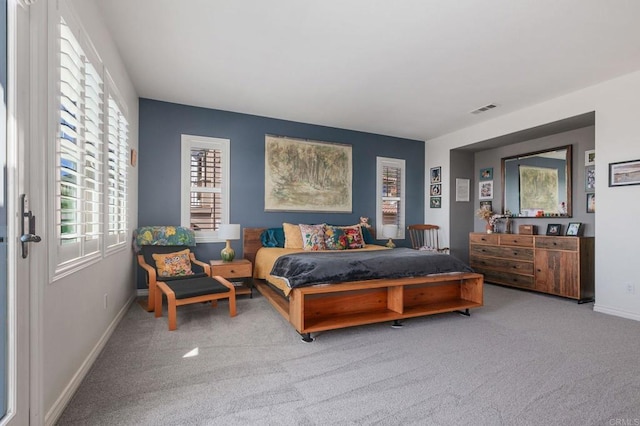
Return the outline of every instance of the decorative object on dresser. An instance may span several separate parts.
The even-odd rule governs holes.
[[[532,235],[536,234],[536,225],[526,224],[521,224],[518,229],[518,233],[520,234],[527,235]]]
[[[561,224],[548,224],[547,227],[546,235],[549,236],[557,236],[561,235]]]
[[[233,285],[237,295],[244,295],[248,294],[252,298],[253,286],[252,269],[252,262],[246,259],[237,259],[232,261],[214,260],[210,260],[211,273],[215,276],[219,276],[223,277]]]
[[[221,260],[228,262],[233,261],[235,256],[235,252],[232,248],[230,244],[230,240],[238,240],[240,237],[240,224],[220,224],[218,230],[218,237],[221,239],[226,240],[226,246],[222,249],[221,254]]]
[[[583,224],[580,222],[572,222],[567,226],[566,235],[567,236],[582,236],[583,230]]]
[[[594,237],[552,236],[470,233],[470,265],[477,272],[484,274],[485,281],[493,283],[575,299],[580,303],[594,301]]]

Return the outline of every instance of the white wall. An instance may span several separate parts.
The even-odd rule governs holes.
[[[636,226],[637,216],[640,211],[640,186],[608,188],[608,164],[612,162],[640,159],[640,72],[635,72],[501,117],[427,141],[425,155],[427,167],[443,166],[443,177],[449,177],[449,150],[477,142],[582,114],[595,111],[596,189],[598,204],[595,218],[596,240],[596,283],[595,310],[640,321],[640,279],[636,267],[639,252],[640,227]],[[447,234],[450,227],[449,216],[449,182],[443,182],[443,201],[441,210],[425,208],[427,222],[442,224]],[[627,282],[635,284],[635,294],[626,293]]]
[[[98,262],[66,277],[46,284],[43,292],[41,304],[41,345],[39,349],[42,369],[42,408],[44,424],[50,424],[57,419],[120,318],[135,296],[134,259],[131,249],[129,245],[125,249],[107,256]],[[70,3],[110,73],[126,105],[129,122],[129,141],[131,148],[138,149],[138,98],[117,51],[102,21],[96,5],[93,1],[81,0],[71,0]],[[138,169],[129,166],[129,222],[131,228],[137,227]],[[55,7],[55,2],[37,2],[33,7]],[[103,303],[105,293],[108,301],[106,310]],[[47,216],[55,213],[46,211]]]

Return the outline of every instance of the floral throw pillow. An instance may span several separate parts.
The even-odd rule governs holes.
[[[303,250],[314,251],[323,250],[326,248],[325,243],[325,234],[324,232],[325,224],[311,225],[301,224],[299,225],[302,237],[303,245]]]
[[[347,248],[350,249],[364,248],[365,246],[361,225],[357,225],[341,227],[346,237],[347,244]]]
[[[347,249],[348,241],[344,231],[341,227],[327,225],[325,228],[325,241],[326,249],[331,250],[343,250]]]
[[[156,268],[158,272],[158,277],[164,277],[185,276],[194,274],[191,269],[190,252],[189,248],[178,252],[163,254],[151,254],[156,263]]]

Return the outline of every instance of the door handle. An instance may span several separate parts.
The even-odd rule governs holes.
[[[22,254],[22,258],[28,258],[28,243],[32,242],[37,243],[42,240],[40,236],[36,235],[36,218],[28,208],[28,200],[26,194],[21,194],[21,234],[20,238]],[[25,218],[27,222],[28,232],[25,232]]]

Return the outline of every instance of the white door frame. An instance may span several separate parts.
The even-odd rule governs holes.
[[[38,0],[7,0],[7,154],[8,266],[8,313],[9,319],[8,344],[8,414],[0,421],[0,425],[41,425],[44,421],[42,414],[43,400],[41,343],[42,339],[41,308],[46,266],[43,260],[43,245],[29,244],[29,256],[23,260],[19,240],[21,232],[21,194],[28,194],[29,208],[39,220],[37,234],[44,235],[44,212],[42,200],[45,195],[43,175],[44,136],[47,127],[39,117],[46,116],[47,92],[38,89],[44,87],[42,71],[47,66],[46,39],[38,25],[46,31],[46,2],[34,5]]]

